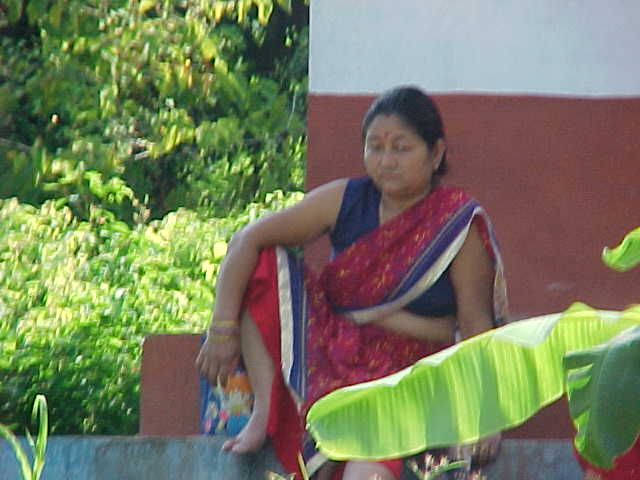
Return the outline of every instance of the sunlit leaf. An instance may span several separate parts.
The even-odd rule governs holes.
[[[216,44],[211,38],[205,38],[201,43],[200,48],[204,59],[208,61],[212,60],[216,56],[218,52]]]
[[[38,420],[39,428],[36,442],[33,450],[34,456],[33,470],[34,480],[38,480],[44,467],[48,435],[49,434],[48,429],[49,424],[48,417],[48,411],[46,399],[44,395],[37,395],[33,405],[32,416],[32,421]]]
[[[558,399],[565,392],[565,373],[562,360],[565,354],[572,351],[588,349],[607,341],[627,329],[640,325],[640,309],[632,308],[623,313],[594,310],[583,304],[575,304],[565,312],[516,322],[471,338],[419,361],[411,367],[382,379],[337,390],[320,399],[311,407],[307,416],[307,426],[323,453],[333,459],[358,458],[385,458],[416,453],[434,446],[470,443],[490,434],[521,424],[542,407]]]
[[[239,23],[243,23],[245,21],[246,15],[247,4],[249,4],[252,2],[245,0],[236,0],[236,10],[237,18]]]
[[[270,1],[266,2],[258,2],[258,21],[263,25],[267,24],[272,13],[273,9],[273,3]]]
[[[627,271],[640,264],[640,226],[627,234],[619,245],[612,249],[605,247],[602,254],[603,261],[609,267],[622,272]]]
[[[138,9],[139,12],[143,14],[145,13],[156,6],[156,0],[141,0]]]
[[[291,12],[292,7],[291,2],[291,0],[277,0],[279,6],[288,12]]]
[[[214,245],[213,249],[214,253],[214,258],[219,259],[225,256],[227,252],[227,243],[225,242],[216,242]]]
[[[218,1],[214,3],[214,18],[216,22],[220,22],[225,12],[226,8],[226,7],[225,3]]]

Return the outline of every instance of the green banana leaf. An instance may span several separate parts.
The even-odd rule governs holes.
[[[640,432],[640,325],[625,331],[607,342],[590,349],[568,354],[563,361],[568,373],[567,377],[570,412],[577,429],[575,444],[580,454],[592,464],[603,469],[610,469],[613,465],[613,459],[628,450],[634,443]]]
[[[521,424],[543,407],[561,397],[565,390],[564,355],[569,352],[589,349],[606,342],[627,329],[640,325],[640,305],[621,312],[595,310],[584,304],[576,303],[565,312],[515,322],[466,340],[447,349],[425,358],[405,370],[378,380],[336,390],[314,403],[307,414],[307,427],[322,453],[335,460],[354,459],[381,459],[410,455],[433,447],[474,442],[482,437]]]
[[[611,268],[623,272],[631,269],[640,263],[640,226],[627,234],[621,243],[616,247],[612,249],[605,247],[602,253],[602,258],[604,263]]]

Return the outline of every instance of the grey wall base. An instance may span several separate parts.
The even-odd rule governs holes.
[[[283,473],[270,448],[266,447],[256,454],[240,457],[220,451],[223,439],[216,437],[122,437],[54,436],[49,439],[46,462],[41,480],[264,480],[266,471]],[[508,439],[503,441],[500,458],[484,472],[489,480],[580,480],[582,476],[579,466],[573,456],[570,442],[565,440],[518,440]],[[21,480],[19,467],[10,445],[3,439],[0,443],[0,480]],[[405,472],[403,479],[417,479],[412,474]]]

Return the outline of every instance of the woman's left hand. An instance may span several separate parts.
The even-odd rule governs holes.
[[[470,461],[472,468],[476,468],[486,465],[496,459],[499,453],[501,440],[501,432],[490,435],[481,439],[475,443],[467,445],[461,445],[450,447],[449,452],[449,456],[454,460],[463,460]]]

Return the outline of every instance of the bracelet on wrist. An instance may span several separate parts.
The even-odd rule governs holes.
[[[214,334],[212,335],[208,335],[208,339],[213,342],[216,343],[223,343],[228,341],[232,339],[237,339],[237,335],[233,334],[233,335]]]

